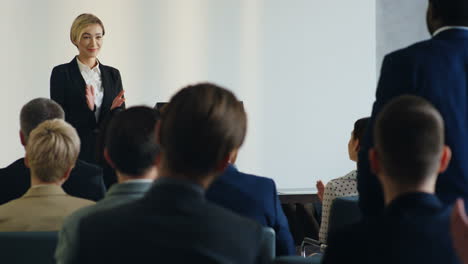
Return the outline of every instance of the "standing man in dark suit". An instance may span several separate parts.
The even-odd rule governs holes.
[[[445,121],[446,127],[445,142],[453,149],[453,161],[444,174],[439,177],[436,186],[436,193],[443,204],[453,204],[458,197],[468,199],[468,83],[468,0],[429,0],[429,5],[427,11],[427,26],[433,38],[410,46],[387,55],[384,59],[369,128],[359,155],[358,172],[358,189],[360,197],[360,207],[365,218],[379,215],[384,207],[384,199],[381,186],[370,170],[367,152],[373,145],[372,129],[376,116],[381,110],[384,104],[396,96],[404,94],[412,94],[424,97],[428,100],[438,109]]]
[[[154,180],[157,176],[156,159],[159,152],[159,148],[156,138],[156,124],[159,118],[158,111],[147,107],[132,107],[120,113],[113,119],[109,125],[109,132],[106,138],[105,156],[108,161],[117,172],[118,183],[113,185],[106,194],[105,198],[94,205],[79,209],[71,215],[67,217],[59,233],[59,238],[55,256],[58,264],[67,264],[76,263],[75,258],[79,233],[79,228],[81,219],[86,216],[96,212],[109,209],[141,198],[150,188]]]
[[[277,193],[275,182],[271,179],[243,173],[234,166],[236,154],[231,159],[228,167],[223,173],[210,187],[206,193],[207,199],[217,204],[243,216],[253,219],[262,225],[270,227],[274,229],[276,234],[276,256],[295,255],[295,247],[293,239],[289,229],[288,221],[281,206]]]
[[[69,195],[91,200],[96,201],[104,197],[105,189],[103,181],[101,168],[83,161],[77,160],[68,180],[62,186],[65,191]],[[41,123],[47,120],[54,119],[64,119],[64,112],[60,106],[55,102],[49,99],[43,98],[36,98],[27,103],[21,110],[20,117],[20,136],[21,144],[26,148],[30,132]],[[25,166],[24,157],[10,164],[7,168],[0,169],[0,179],[2,183],[0,186],[0,205],[23,195],[30,187],[30,170]]]
[[[230,156],[242,145],[246,131],[246,114],[233,93],[212,84],[204,83],[186,87],[173,96],[170,102],[163,110],[158,128],[158,135],[161,151],[158,161],[158,178],[143,199],[135,202],[85,217],[81,222],[77,263],[144,263],[148,262],[167,263],[256,263],[260,253],[260,245],[262,237],[262,226],[249,219],[245,218],[205,200],[205,191],[217,176],[227,167]]]
[[[406,95],[391,100],[382,110],[377,117],[373,132],[376,146],[369,151],[369,158],[372,169],[381,183],[384,191],[385,208],[382,215],[372,218],[366,218],[359,223],[345,228],[341,231],[331,235],[323,262],[325,264],[357,263],[408,264],[420,263],[431,264],[458,264],[459,260],[453,247],[450,231],[450,217],[451,209],[444,205],[434,193],[438,174],[447,168],[451,157],[450,148],[444,144],[444,122],[438,111],[427,101],[420,97]]]

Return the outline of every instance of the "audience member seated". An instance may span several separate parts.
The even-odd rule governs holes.
[[[451,221],[451,234],[453,238],[453,242],[457,253],[461,260],[464,264],[468,264],[468,216],[467,216],[463,199],[458,199],[452,212]]]
[[[158,135],[161,151],[157,160],[158,178],[145,196],[141,199],[131,203],[104,211],[97,212],[82,219],[79,231],[80,235],[76,263],[145,263],[149,262],[168,263],[257,263],[262,236],[262,229],[261,225],[210,202],[205,199],[205,191],[218,175],[225,170],[232,155],[242,145],[246,131],[246,114],[235,96],[230,92],[212,84],[205,83],[186,87],[174,95],[161,114],[161,120],[158,126]]]
[[[334,179],[327,183],[326,188],[321,180],[317,182],[318,197],[322,202],[322,207],[321,222],[319,234],[319,242],[326,244],[327,242],[328,223],[331,205],[334,199],[338,197],[354,196],[358,195],[357,186],[357,170],[353,170],[346,175],[340,178]],[[361,139],[366,131],[368,122],[370,118],[366,117],[358,120],[354,123],[354,127],[348,145],[348,152],[350,160],[357,162]]]
[[[223,207],[231,210],[241,215],[252,219],[264,226],[272,227],[275,231],[276,235],[276,256],[287,255],[295,255],[295,247],[293,239],[289,229],[288,221],[281,206],[277,193],[275,182],[271,179],[243,173],[238,170],[234,165],[237,153],[230,158],[230,163],[224,172],[210,187],[206,193],[207,199]]]
[[[57,263],[74,263],[75,256],[77,249],[76,241],[78,241],[80,220],[85,216],[95,212],[105,210],[141,198],[149,189],[157,175],[156,164],[156,157],[159,152],[159,148],[157,144],[155,128],[159,117],[158,112],[153,109],[145,107],[134,107],[123,111],[113,118],[109,125],[108,134],[106,137],[104,155],[109,164],[116,170],[118,184],[114,184],[107,193],[104,199],[92,206],[85,207],[80,209],[67,218],[59,233],[59,240],[56,252],[56,256]]]
[[[371,218],[365,218],[360,223],[350,226],[330,235],[328,246],[322,263],[364,263],[405,264],[424,263],[445,264],[460,263],[452,245],[449,226],[450,210],[435,196],[435,187],[438,174],[446,170],[451,157],[451,152],[448,146],[444,145],[444,123],[440,114],[431,104],[421,97],[405,95],[390,101],[378,115],[374,129],[375,148],[369,150],[369,161],[383,188],[386,207],[382,215]]]
[[[80,140],[74,128],[63,120],[57,119],[47,120],[31,131],[26,147],[25,164],[31,171],[31,186],[27,192],[20,198],[9,202],[0,206],[0,231],[50,231],[59,230],[65,217],[74,211],[82,207],[94,204],[92,201],[74,197],[68,195],[62,190],[61,186],[68,178],[76,162],[80,148]]]
[[[63,186],[64,191],[73,196],[96,201],[104,197],[105,189],[102,177],[102,170],[98,167],[80,160],[77,160],[75,167],[72,171],[69,178]],[[57,118],[64,119],[64,112],[60,106],[52,100],[44,98],[36,98],[24,105],[20,114],[20,136],[21,144],[26,147],[29,135],[32,130],[44,121]],[[0,186],[0,204],[3,204],[14,199],[21,197],[30,187],[30,170],[24,165],[24,158],[20,158],[7,167],[0,170],[0,178],[3,182]]]

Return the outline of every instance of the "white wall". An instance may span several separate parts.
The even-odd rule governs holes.
[[[274,178],[280,188],[312,187],[319,178],[326,180],[343,175],[353,168],[354,164],[347,159],[347,143],[354,120],[370,114],[375,86],[375,2],[371,0],[348,1],[290,0],[107,0],[103,1],[89,0],[72,1],[58,0],[0,0],[1,59],[0,72],[1,87],[0,119],[3,124],[0,140],[0,166],[5,166],[24,154],[17,137],[19,126],[18,117],[21,106],[34,97],[48,97],[50,72],[53,66],[70,61],[77,51],[69,41],[69,29],[74,18],[82,12],[90,12],[99,16],[107,27],[103,49],[99,57],[102,63],[114,66],[121,71],[128,105],[146,104],[152,106],[158,101],[167,101],[173,93],[184,85],[201,81],[211,81],[232,89],[245,104],[249,115],[249,128],[247,140],[240,153],[238,165],[242,170]]]
[[[377,64],[378,74],[380,74],[380,69],[383,58],[387,53],[403,48],[412,44],[430,37],[426,25],[426,11],[428,4],[428,0],[376,0],[376,15],[377,59]]]

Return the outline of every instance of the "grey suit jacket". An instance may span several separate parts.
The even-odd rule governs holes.
[[[42,185],[31,187],[23,196],[0,206],[0,232],[13,231],[52,231],[59,230],[65,218],[76,210],[82,207],[94,204],[94,202],[89,200],[70,196],[64,192],[60,186],[54,185]]]
[[[96,212],[119,206],[141,198],[150,188],[153,182],[129,181],[127,182],[113,185],[106,194],[104,199],[95,204],[95,205],[80,209],[68,217],[66,219],[59,233],[59,239],[55,254],[55,257],[58,264],[63,263],[76,263],[76,258],[75,258],[77,247],[77,242],[79,239],[79,232],[78,232],[81,219]]]

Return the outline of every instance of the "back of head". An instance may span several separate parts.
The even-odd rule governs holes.
[[[169,103],[162,112],[162,118],[160,130],[160,144],[168,167],[172,172],[189,176],[199,177],[215,171],[220,162],[228,158],[231,152],[241,146],[245,138],[247,122],[247,118],[243,107],[232,92],[213,84],[207,83],[187,86],[174,95]]]
[[[80,140],[75,129],[71,125],[60,119],[46,120],[33,130],[30,135],[29,142],[26,147],[26,156],[28,164],[31,170],[31,174],[43,182],[50,183],[57,182],[64,176],[68,169],[73,167],[77,159],[80,148]]]
[[[436,109],[427,101],[420,97],[405,95],[391,100],[378,115],[374,129],[375,147],[378,153],[381,166],[387,177],[397,184],[409,186],[414,186],[425,182],[431,176],[437,173],[440,159],[444,145],[444,126],[442,117]]]
[[[363,142],[363,139],[368,126],[369,120],[370,122],[370,117],[366,117],[364,118],[358,119],[354,124],[353,134],[353,138],[359,140],[360,143]]]
[[[26,142],[28,141],[29,133],[41,123],[47,120],[56,119],[65,119],[65,114],[61,106],[53,100],[45,98],[37,98],[30,101],[22,107],[20,114],[20,128]]]
[[[445,25],[456,26],[468,26],[468,0],[428,0],[432,5],[433,9],[443,21]]]
[[[107,130],[105,146],[110,158],[117,170],[130,176],[139,176],[155,164],[156,157],[159,153],[159,147],[157,143],[156,130],[156,125],[159,119],[159,114],[156,110],[146,107],[141,106],[139,107],[132,107],[117,114],[111,121]]]

